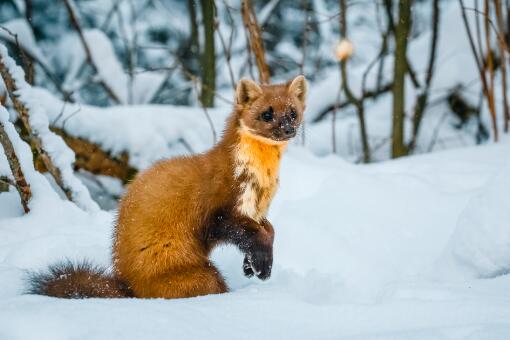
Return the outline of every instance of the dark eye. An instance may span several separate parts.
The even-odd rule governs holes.
[[[273,114],[272,110],[267,110],[261,114],[261,119],[266,122],[273,120]]]
[[[297,114],[295,110],[293,109],[292,108],[290,115],[290,116],[292,119],[296,119],[297,118]]]

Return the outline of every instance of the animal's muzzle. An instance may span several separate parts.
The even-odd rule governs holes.
[[[293,123],[292,120],[286,117],[285,117],[281,120],[280,125],[280,129],[285,137],[288,138],[295,136],[296,132],[296,128]]]

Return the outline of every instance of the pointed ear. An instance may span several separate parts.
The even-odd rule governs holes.
[[[292,80],[288,86],[288,90],[289,94],[296,97],[303,104],[305,103],[307,91],[308,85],[307,87],[307,82],[304,76],[300,75],[298,76]]]
[[[236,99],[237,103],[242,105],[249,104],[262,95],[262,90],[260,86],[252,80],[246,79],[241,79],[238,83],[236,90]]]

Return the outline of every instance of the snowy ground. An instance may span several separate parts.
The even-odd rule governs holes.
[[[242,256],[232,247],[218,249],[213,257],[225,274],[233,292],[227,294],[178,300],[64,300],[23,294],[25,270],[42,268],[53,261],[66,257],[72,259],[87,258],[108,265],[112,212],[87,213],[56,197],[40,197],[32,201],[32,212],[24,217],[15,192],[0,194],[0,339],[217,339],[510,339],[510,275],[510,235],[508,231],[510,198],[510,145],[502,144],[453,150],[366,166],[353,165],[335,157],[319,158],[300,148],[293,147],[284,158],[280,189],[269,213],[276,229],[275,264],[272,278],[266,282],[243,278],[241,268]]]
[[[464,84],[466,100],[477,106],[480,83],[461,21],[458,3],[444,1],[441,19],[436,74],[432,83],[430,103],[417,143],[417,153],[447,149],[452,150],[365,166],[351,164],[360,158],[357,118],[352,108],[339,111],[335,124],[337,157],[329,155],[332,149],[331,116],[318,123],[311,123],[322,110],[336,101],[340,80],[336,66],[325,70],[311,83],[307,106],[305,138],[296,140],[283,161],[280,190],[272,205],[269,216],[276,229],[274,270],[268,282],[242,277],[242,255],[232,247],[218,249],[213,256],[233,291],[227,294],[179,300],[64,300],[24,294],[26,271],[41,269],[60,259],[88,259],[108,266],[114,211],[89,209],[89,213],[62,199],[43,176],[33,170],[30,151],[25,144],[21,159],[34,193],[30,214],[24,215],[16,192],[0,193],[0,340],[59,339],[380,339],[510,339],[510,137],[503,144],[474,147],[474,131],[454,128],[457,122],[442,99],[455,84]],[[48,121],[75,136],[89,139],[113,154],[128,152],[130,165],[141,170],[161,158],[206,150],[214,141],[205,113],[197,107],[146,104],[162,82],[161,74],[143,72],[135,76],[133,103],[142,105],[104,107],[64,103],[48,90],[23,86],[23,100],[38,113],[38,125],[46,132]],[[366,23],[350,31],[356,48],[348,70],[352,89],[359,94],[365,67],[379,51],[379,35],[375,35],[375,8],[351,6],[349,21]],[[70,66],[64,84],[71,89],[77,86],[76,72],[84,57],[76,37],[63,36],[55,52],[38,50],[26,22],[14,20],[1,24],[18,33],[22,44],[51,68],[53,59],[60,65]],[[374,160],[388,159],[392,98],[387,94],[366,102],[366,118]],[[100,75],[118,93],[122,103],[128,102],[125,74],[104,34],[96,30],[84,32],[93,50],[93,57],[102,59]],[[430,34],[428,30],[409,42],[409,55],[422,82],[427,62]],[[217,107],[208,111],[218,135],[232,104],[217,99]],[[406,85],[407,138],[416,93],[409,81]],[[226,69],[219,69],[222,97],[233,98]],[[62,167],[81,191],[71,171],[72,154],[67,151]],[[330,55],[337,35],[324,38],[323,55]],[[391,80],[393,60],[389,55],[383,73],[385,82]],[[112,179],[98,178],[118,195],[123,190]],[[329,20],[320,20],[321,34],[325,37],[332,33]],[[290,43],[279,45],[289,56],[302,54]],[[10,173],[0,147],[0,175]],[[375,88],[376,68],[367,77],[367,88]],[[53,138],[49,144],[61,155],[62,144]],[[238,71],[244,58],[233,58],[233,68]],[[94,183],[84,174],[79,176],[91,190]],[[233,45],[244,48],[245,38],[242,34]],[[178,20],[162,21],[163,26],[183,24]],[[489,127],[487,109],[483,109],[482,120]],[[328,13],[327,8],[315,8],[321,13]],[[0,111],[0,122],[8,115]],[[496,88],[497,104],[501,89]]]

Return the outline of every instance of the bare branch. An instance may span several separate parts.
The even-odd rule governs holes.
[[[41,68],[48,78],[55,86],[57,90],[61,93],[63,98],[65,101],[74,102],[73,98],[71,93],[63,89],[62,85],[57,78],[48,67],[45,62],[39,60],[36,56],[32,54],[20,44],[18,38],[17,34],[5,27],[0,25],[0,29],[4,30],[11,36],[12,36],[17,48],[20,52],[20,56],[26,55],[31,60],[36,62]]]
[[[347,99],[350,103],[356,107],[360,129],[360,134],[363,151],[363,161],[366,163],[370,162],[371,155],[370,154],[370,149],[366,127],[364,109],[363,94],[361,99],[356,98],[349,87],[347,71],[347,64],[348,58],[340,60],[340,70],[342,82],[342,88]],[[341,14],[339,18],[340,32],[341,39],[347,39],[347,7],[346,0],[340,0],[340,12]]]
[[[253,9],[249,0],[243,0],[241,10],[242,14],[243,22],[248,33],[248,39],[252,50],[255,56],[256,64],[258,69],[260,81],[262,83],[270,83],[270,71],[265,59],[265,50],[261,34],[261,31],[257,21],[256,15]]]
[[[91,51],[80,24],[72,4],[69,2],[72,0],[61,0],[63,1],[68,12],[71,24],[78,34],[81,43],[84,50],[87,63],[92,67],[94,73],[99,74],[99,70],[92,57]],[[99,83],[103,88],[110,98],[117,104],[121,103],[118,97],[111,88],[107,85],[103,79],[100,79]]]
[[[506,42],[504,39],[498,39],[501,59],[502,89],[503,104],[504,114],[504,130],[507,134],[509,132],[510,114],[509,104],[507,96],[507,64],[505,60],[505,50],[509,51],[508,50],[508,46],[505,46]],[[502,5],[502,0],[494,0],[495,10],[498,27],[500,33],[504,33],[505,30],[503,16],[501,5]],[[510,24],[510,17],[507,18]]]
[[[220,21],[218,20],[217,9],[215,12],[215,29],[217,32],[220,39],[220,43],[221,43],[228,69],[231,83],[231,84],[234,91],[236,87],[236,82],[233,71],[231,63],[232,53],[231,45],[227,45],[220,28]],[[234,27],[232,26],[231,38],[233,35],[233,31]],[[227,9],[228,11],[228,6]]]
[[[14,186],[15,188],[16,184],[15,181],[12,180],[6,176],[0,176],[0,184],[3,184],[9,186]],[[1,129],[3,128],[3,124],[0,128]],[[0,132],[0,136],[2,133],[3,132]],[[2,191],[1,189],[0,192]],[[0,124],[1,126],[1,122]],[[0,143],[1,145],[1,141]]]
[[[326,118],[328,114],[332,113],[335,108],[340,109],[348,107],[354,104],[348,100],[347,101],[339,102],[329,106],[323,110],[314,118],[312,122],[315,123],[319,122]],[[390,92],[393,86],[393,83],[390,83],[383,85],[379,88],[372,90],[365,90],[362,100],[374,98],[384,93]]]
[[[430,51],[424,88],[417,97],[414,109],[413,120],[413,133],[408,147],[408,151],[414,151],[416,144],[419,130],[424,112],[427,106],[431,83],[433,78],[436,55],[437,43],[439,31],[440,13],[439,0],[433,0],[432,5],[432,31]]]
[[[206,106],[204,105],[200,99],[200,94],[199,87],[200,81],[197,77],[187,70],[183,63],[182,63],[178,57],[179,56],[176,56],[176,60],[181,69],[185,75],[189,78],[193,85],[193,88],[197,97],[197,99],[200,104],[206,118],[211,129],[212,134],[213,138],[213,143],[216,143],[217,139],[217,134],[213,123]],[[214,91],[213,94],[215,93]]]
[[[488,99],[489,109],[491,115],[492,123],[492,127],[495,141],[498,141],[498,132],[497,119],[495,107],[493,99],[490,94],[489,88],[485,74],[485,70],[481,60],[480,61],[481,56],[479,57],[476,49],[471,31],[469,25],[466,14],[466,9],[463,0],[459,0],[459,4],[461,8],[461,12],[463,21],[465,27],[472,53],[475,59],[479,74],[482,85],[482,89],[485,97]]]

